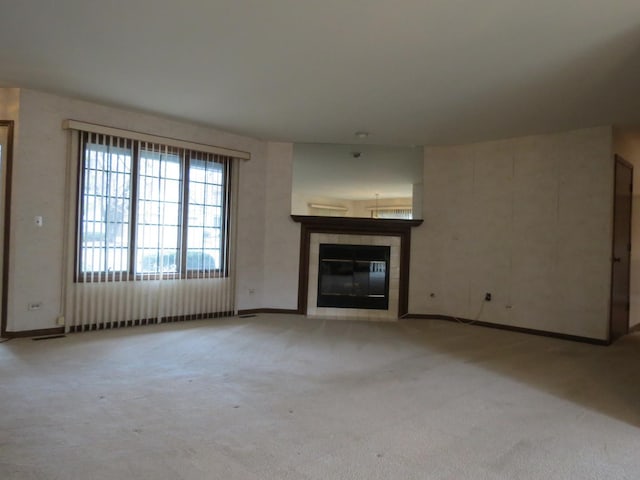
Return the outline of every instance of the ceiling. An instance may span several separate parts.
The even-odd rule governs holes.
[[[32,88],[144,111],[154,112],[264,139],[299,142],[355,143],[354,132],[360,129],[372,133],[363,143],[406,145],[447,144],[549,132],[607,124],[640,126],[640,0],[542,0],[522,2],[507,0],[326,0],[320,1],[266,0],[21,0],[2,3],[0,14],[0,85]]]

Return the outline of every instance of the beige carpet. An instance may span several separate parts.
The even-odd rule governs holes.
[[[398,323],[319,321],[297,316],[262,315],[247,319],[235,318],[77,334],[47,341],[14,340],[0,345],[0,479],[59,479],[219,479],[223,480],[286,479],[640,479],[640,333],[627,336],[609,348],[438,321],[402,321]]]

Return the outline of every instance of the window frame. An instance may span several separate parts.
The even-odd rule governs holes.
[[[78,130],[77,173],[77,200],[74,272],[74,282],[82,283],[144,280],[225,278],[229,276],[229,262],[231,229],[232,199],[231,184],[233,164],[233,157],[194,149],[132,139],[120,136]],[[87,144],[108,145],[111,138],[119,148],[129,148],[131,152],[130,193],[129,197],[128,220],[127,270],[115,271],[83,271],[84,209]],[[138,220],[141,145],[145,146],[145,151],[176,154],[180,157],[181,185],[179,199],[179,237],[177,243],[180,261],[176,272],[137,272],[137,233],[140,226]],[[219,252],[219,262],[214,269],[187,269],[189,217],[188,219],[190,179],[189,174],[192,159],[221,165],[221,220],[219,228],[220,235]]]

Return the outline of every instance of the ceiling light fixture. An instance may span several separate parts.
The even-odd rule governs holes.
[[[354,134],[357,138],[361,139],[365,139],[368,138],[369,134],[369,132],[363,131],[358,131]]]

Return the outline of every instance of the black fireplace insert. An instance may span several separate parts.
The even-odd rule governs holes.
[[[389,268],[390,246],[329,244],[319,244],[319,269],[317,307],[324,307],[370,309],[388,310],[389,296]]]

